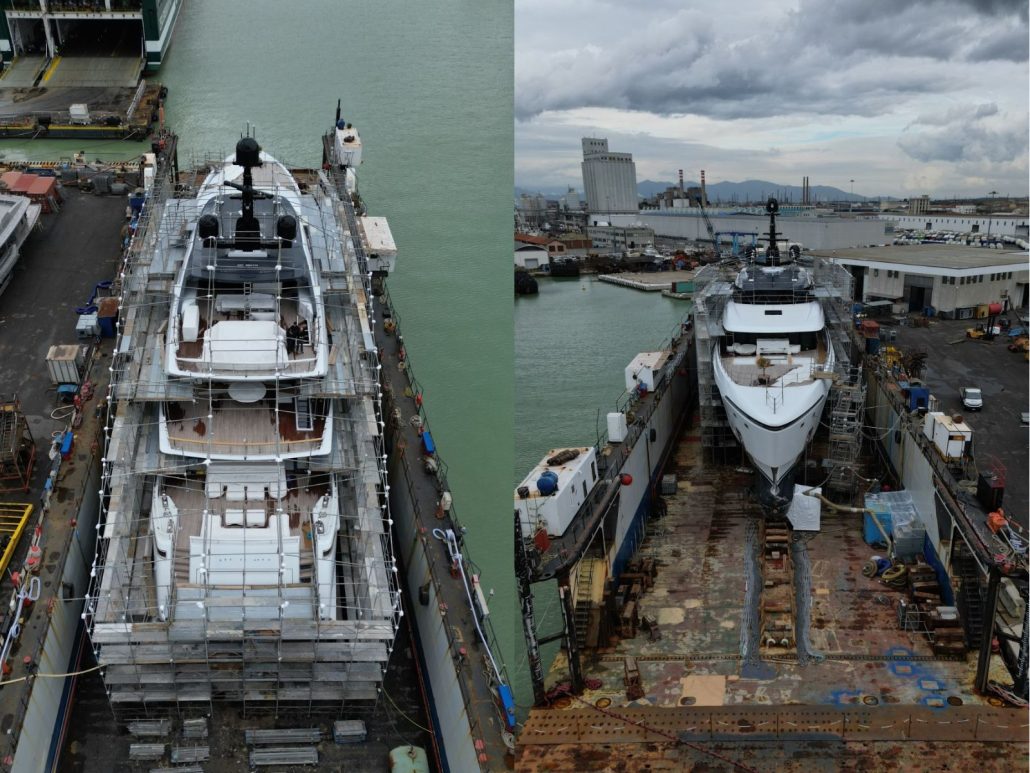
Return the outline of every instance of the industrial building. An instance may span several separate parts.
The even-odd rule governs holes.
[[[888,241],[885,222],[874,218],[854,218],[831,215],[803,215],[793,216],[788,213],[778,217],[777,226],[782,238],[801,244],[805,248],[823,250],[882,244]],[[708,235],[703,217],[699,208],[677,208],[668,210],[643,210],[633,215],[616,215],[611,218],[613,226],[646,226],[653,230],[656,237],[687,241],[708,241]],[[708,210],[708,214],[715,232],[722,235],[719,242],[729,245],[733,233],[751,235],[760,240],[769,227],[767,215],[742,213],[737,210]]]
[[[16,58],[29,58],[31,66],[38,63],[40,73],[55,57],[72,55],[93,58],[106,57],[133,59],[145,64],[146,70],[153,71],[159,67],[168,49],[182,0],[79,0],[74,3],[56,0],[34,0],[30,2],[6,2],[0,20],[0,52],[5,69]],[[114,47],[98,51],[90,50],[97,45],[106,43]],[[100,67],[101,74],[106,74],[111,66]]]
[[[649,245],[654,245],[655,233],[651,228],[637,224],[633,225],[618,226],[599,223],[587,226],[586,232],[592,244],[593,251],[602,255],[610,255],[638,251]]]
[[[546,247],[535,244],[529,244],[516,240],[514,243],[514,267],[529,270],[539,270],[549,266],[549,255]]]
[[[982,215],[964,216],[955,212],[924,213],[907,215],[891,213],[880,214],[880,219],[888,222],[896,229],[908,229],[932,231],[952,231],[961,233],[988,234],[995,236],[1008,236],[1026,239],[1028,235],[1028,225],[1029,221],[1027,216],[997,215]]]
[[[1009,308],[1022,308],[1028,306],[1028,282],[1030,278],[1026,252],[1009,252],[975,247],[933,244],[922,244],[820,251],[813,254],[819,257],[830,258],[847,267],[855,279],[855,299],[863,302],[888,300],[895,301],[895,311],[923,311],[930,306],[940,317],[964,319],[976,317],[979,307],[993,302],[1006,303]]]
[[[609,152],[608,139],[596,138],[582,138],[583,160],[581,165],[587,209],[594,213],[635,213],[640,208],[636,183],[636,170],[631,154]]]

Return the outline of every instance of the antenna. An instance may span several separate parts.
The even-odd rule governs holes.
[[[335,116],[335,123],[339,123],[341,115],[341,106],[342,100],[338,99]]]

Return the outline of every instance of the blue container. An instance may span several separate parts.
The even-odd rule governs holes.
[[[98,317],[98,323],[102,338],[114,338],[116,335],[116,317]]]
[[[60,446],[60,451],[62,460],[70,460],[74,444],[74,434],[70,431],[66,431],[62,436]]]
[[[436,453],[435,444],[431,436],[430,432],[427,430],[422,433],[422,442],[425,453],[430,455]]]
[[[929,533],[924,537],[923,551],[924,559],[935,571],[940,588],[941,598],[944,605],[951,606],[955,605],[955,599],[951,584],[949,575],[938,557],[931,541]]]
[[[509,730],[514,730],[516,725],[516,707],[515,702],[511,688],[508,685],[502,684],[498,686],[498,692],[501,700]]]
[[[916,386],[909,387],[909,410],[911,411],[923,408],[928,408],[928,401],[930,393],[928,388]]]
[[[880,347],[880,339],[877,337],[873,338],[866,338],[866,352],[869,354],[875,355],[879,353]]]
[[[558,474],[547,469],[538,479],[537,484],[538,491],[545,496],[550,496],[558,489]]]
[[[876,545],[885,546],[885,542],[883,536],[880,532],[869,513],[864,513],[864,540],[869,545]],[[891,514],[888,512],[877,512],[876,514],[878,519],[888,534],[892,534],[892,527]]]

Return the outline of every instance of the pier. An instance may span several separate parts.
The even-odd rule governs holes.
[[[605,282],[645,292],[655,292],[672,291],[678,285],[689,283],[691,287],[696,272],[679,270],[658,272],[628,272],[616,274],[605,274],[597,276],[599,280]],[[678,292],[688,292],[686,289]]]

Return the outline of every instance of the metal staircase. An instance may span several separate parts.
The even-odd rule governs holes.
[[[985,628],[983,614],[985,595],[978,563],[962,546],[958,546],[952,562],[952,569],[959,582],[956,597],[956,603],[965,629],[967,646],[974,651],[980,647]]]
[[[586,558],[577,565],[577,576],[576,591],[574,601],[574,617],[577,641],[581,647],[586,647],[591,613],[593,606],[592,594],[594,567],[595,560]]]

